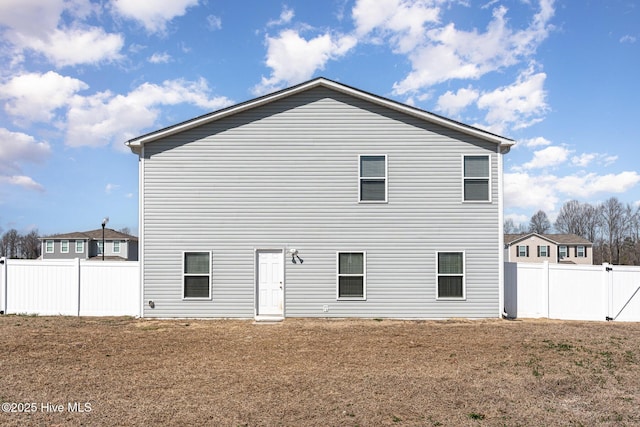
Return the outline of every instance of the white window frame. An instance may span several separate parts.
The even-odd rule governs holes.
[[[85,248],[84,242],[85,244],[84,240],[76,240],[75,243],[75,253],[84,253],[84,246]],[[80,250],[78,249],[80,246]]]
[[[576,257],[579,258],[586,258],[586,246],[582,245],[577,245],[576,248]],[[579,250],[582,249],[582,251]]]
[[[113,253],[120,253],[120,249],[121,241],[119,240],[115,240],[112,242],[113,248]]]
[[[492,167],[491,162],[491,156],[488,154],[465,154],[461,156],[461,186],[462,184],[461,193],[461,198],[463,203],[492,203],[492,186],[491,171]],[[465,157],[486,157],[488,162],[488,176],[484,177],[465,177]],[[487,180],[488,200],[465,200],[465,184],[467,180]]]
[[[211,251],[195,250],[188,251],[182,251],[182,300],[187,301],[193,301],[191,300],[199,301],[212,300],[212,289],[213,267],[213,254]],[[207,253],[209,257],[209,274],[187,274],[185,270],[185,260],[186,254],[190,253]],[[190,276],[208,277],[209,286],[208,287],[208,297],[185,297],[185,279],[187,275]]]
[[[358,157],[358,202],[363,204],[388,203],[388,158],[387,154],[359,154]],[[384,157],[385,165],[385,177],[362,177],[362,173],[361,168],[362,157]],[[362,180],[384,180],[385,188],[385,193],[384,200],[362,200]]]
[[[104,246],[107,244],[103,245],[103,240],[99,240],[98,242],[97,240],[97,245],[98,251],[97,255],[101,255],[105,252],[104,250]]]
[[[361,301],[366,300],[367,296],[367,255],[366,251],[348,250],[344,250],[336,252],[336,300],[341,301]],[[363,270],[362,274],[340,274],[340,254],[349,254],[347,253],[358,254],[362,254],[363,258]],[[360,277],[361,275],[363,278],[363,293],[362,297],[340,297],[340,277]]]
[[[564,259],[569,257],[569,249],[567,245],[559,245],[558,248],[558,258],[560,259]],[[564,247],[564,251],[563,250]],[[564,256],[563,253],[564,252]]]
[[[436,251],[435,258],[435,268],[434,268],[436,277],[435,280],[435,284],[436,300],[447,301],[461,301],[466,300],[466,255],[465,251],[457,250],[442,250],[440,251]],[[462,274],[439,274],[439,253],[458,253],[462,254]],[[439,277],[443,277],[452,276],[462,276],[462,297],[439,297]]]
[[[547,245],[538,245],[538,257],[544,258],[549,257],[549,246]],[[543,247],[544,249],[544,254],[543,251]]]
[[[528,257],[529,255],[528,245],[517,245],[516,248],[516,256],[519,257]],[[524,250],[524,254],[521,254],[520,249],[523,248]]]
[[[60,241],[60,247],[61,253],[69,253],[69,240],[65,239]],[[66,250],[65,248],[66,245]]]
[[[54,240],[45,240],[45,253],[54,253],[55,249],[55,245]],[[51,245],[49,249],[49,244]]]

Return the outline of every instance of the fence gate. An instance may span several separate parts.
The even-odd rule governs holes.
[[[608,301],[609,305],[607,320],[636,321],[640,321],[640,274],[637,267],[623,266],[606,266],[605,271],[608,277],[609,289]]]

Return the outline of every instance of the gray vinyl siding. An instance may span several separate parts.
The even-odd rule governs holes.
[[[171,317],[254,317],[255,249],[297,249],[305,264],[293,264],[285,254],[285,317],[389,317],[404,318],[497,317],[499,312],[499,233],[498,155],[496,145],[324,88],[317,88],[144,145],[143,163],[143,246],[144,316]],[[367,301],[336,301],[336,255],[337,251],[367,251]],[[436,301],[435,251],[465,251],[466,273],[466,301]],[[212,251],[212,300],[182,301],[182,251]],[[387,154],[388,164],[388,203],[358,204],[358,156],[364,154]],[[491,154],[491,203],[462,203],[462,156],[466,154]],[[154,310],[147,304],[154,300]]]

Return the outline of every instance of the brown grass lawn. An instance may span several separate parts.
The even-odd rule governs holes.
[[[290,319],[278,324],[255,324],[251,321],[216,321],[194,320],[164,321],[121,318],[88,318],[0,316],[0,400],[3,404],[0,425],[65,426],[69,425],[228,426],[468,426],[640,425],[640,323],[614,323],[498,320],[480,321],[304,320]]]

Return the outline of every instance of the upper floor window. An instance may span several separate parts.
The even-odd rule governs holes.
[[[359,158],[359,202],[387,202],[387,155],[361,155]]]
[[[121,242],[117,240],[116,240],[114,241],[113,242],[113,252],[115,253],[119,253],[120,251],[120,244]]]
[[[45,243],[45,253],[53,253],[54,251],[54,241],[52,240],[46,240]]]
[[[463,163],[463,185],[464,201],[490,201],[490,195],[489,186],[490,178],[489,155],[474,155],[472,156],[464,156]]]
[[[576,257],[586,257],[586,247],[584,246],[577,246],[576,249]]]
[[[62,240],[61,243],[61,253],[68,253],[69,251],[69,241],[67,240]]]
[[[84,241],[82,240],[76,240],[75,245],[75,252],[78,253],[83,253],[84,251]]]
[[[542,246],[538,246],[538,257],[549,257],[549,246],[545,245],[540,245]]]
[[[529,247],[525,245],[518,245],[517,248],[517,257],[528,257],[529,255]]]
[[[560,259],[566,258],[568,255],[568,247],[564,245],[558,247],[558,254]]]

